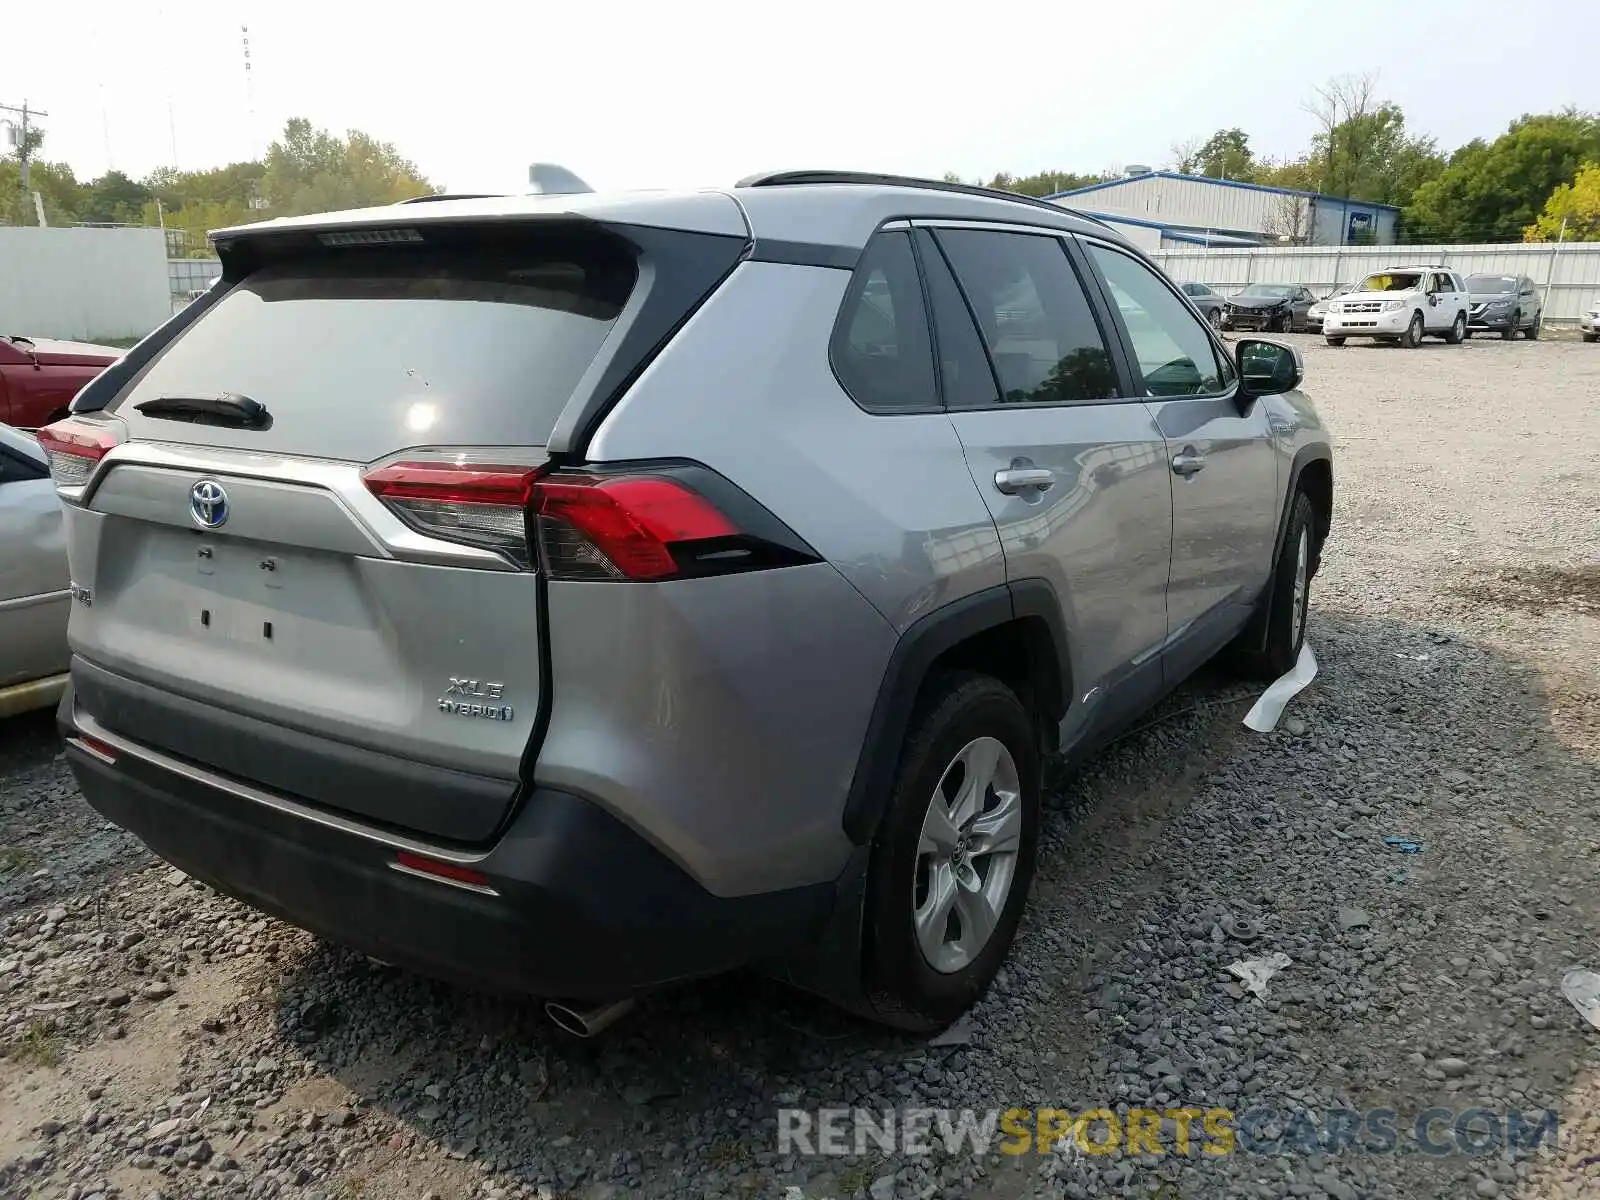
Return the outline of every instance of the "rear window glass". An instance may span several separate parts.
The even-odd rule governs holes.
[[[356,248],[267,265],[245,278],[152,363],[114,407],[146,436],[172,441],[235,445],[365,461],[411,445],[543,444],[622,310],[636,280],[632,256],[607,241],[542,241],[449,252]],[[160,396],[203,396],[238,393],[262,403],[272,417],[269,429],[243,431],[142,417],[133,406]]]

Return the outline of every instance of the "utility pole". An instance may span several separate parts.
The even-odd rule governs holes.
[[[0,110],[20,115],[20,139],[17,147],[20,161],[22,187],[25,193],[29,187],[29,163],[30,145],[29,141],[30,117],[47,117],[48,113],[41,110],[31,110],[25,100],[20,108],[8,105],[0,104]]]
[[[1554,282],[1556,266],[1563,243],[1568,221],[1567,217],[1563,216],[1557,243],[1553,247],[1538,321],[1541,326],[1545,323],[1545,313],[1548,307],[1551,289]]]

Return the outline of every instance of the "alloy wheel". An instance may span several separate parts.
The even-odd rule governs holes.
[[[995,737],[980,737],[966,744],[947,766],[931,796],[921,832],[912,896],[914,929],[924,959],[933,970],[946,975],[964,969],[982,953],[1001,918],[1015,874],[1022,836],[1022,797],[1017,766],[1008,748]]]

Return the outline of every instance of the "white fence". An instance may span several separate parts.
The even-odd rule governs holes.
[[[0,227],[0,333],[87,340],[142,337],[168,318],[170,307],[165,239],[159,228],[66,228]]]
[[[1253,282],[1280,282],[1305,286],[1319,296],[1359,280],[1369,273],[1404,264],[1445,265],[1463,274],[1488,273],[1529,276],[1543,289],[1549,287],[1545,319],[1575,322],[1584,307],[1600,302],[1600,243],[1514,244],[1354,247],[1264,247],[1241,249],[1177,249],[1154,252],[1151,256],[1176,280],[1202,282],[1225,294]]]

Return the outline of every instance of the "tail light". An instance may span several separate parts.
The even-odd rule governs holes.
[[[366,486],[408,524],[429,536],[493,549],[524,569],[537,563],[552,580],[648,582],[760,569],[817,561],[816,555],[796,535],[737,488],[706,468],[678,464],[605,473],[566,471],[465,461],[456,459],[402,461],[378,466],[365,475]]]
[[[46,455],[52,479],[59,490],[70,490],[81,488],[87,483],[100,460],[121,441],[120,436],[110,427],[68,418],[38,430],[35,436]]]
[[[463,462],[444,459],[393,462],[370,471],[364,476],[367,488],[417,531],[442,539],[479,546],[503,554],[521,567],[531,566],[526,516],[538,470],[527,466]]]

